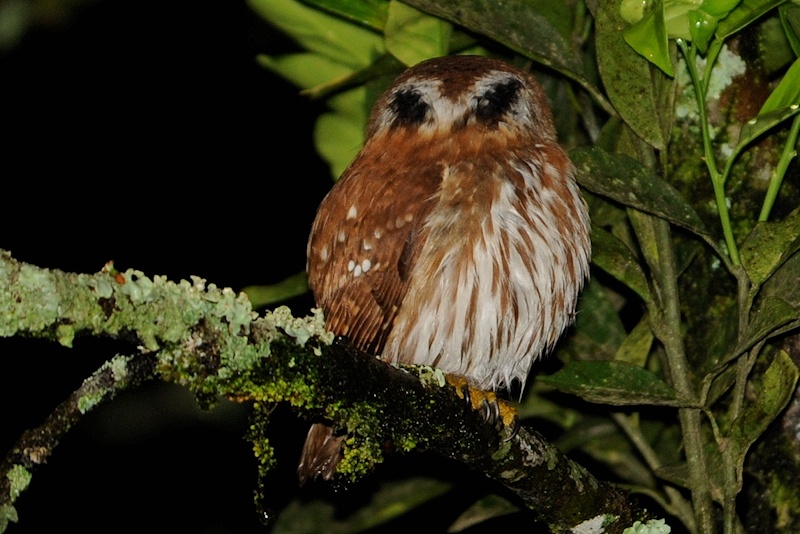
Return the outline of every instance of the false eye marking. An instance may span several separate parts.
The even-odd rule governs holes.
[[[476,87],[477,96],[475,106],[475,115],[478,121],[488,125],[495,125],[510,113],[513,115],[523,89],[523,83],[518,78],[506,75],[497,80],[497,75],[481,81]]]
[[[425,122],[427,116],[430,108],[423,98],[423,94],[419,91],[414,89],[402,88],[395,92],[390,101],[389,106],[394,115],[393,126],[417,126]]]

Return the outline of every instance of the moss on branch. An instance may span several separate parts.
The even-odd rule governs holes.
[[[538,435],[523,429],[508,442],[509,429],[497,430],[461,400],[439,371],[425,367],[393,367],[358,351],[326,331],[319,311],[303,319],[294,318],[286,307],[259,316],[253,312],[246,297],[196,278],[176,283],[155,275],[152,279],[135,270],[119,272],[109,266],[93,276],[37,268],[14,260],[9,253],[0,251],[0,336],[22,335],[47,338],[69,347],[76,334],[127,338],[138,347],[137,355],[113,358],[91,377],[40,427],[24,435],[4,460],[0,500],[0,523],[15,519],[13,502],[30,479],[31,472],[58,443],[58,439],[88,411],[128,387],[154,376],[188,387],[207,406],[221,396],[254,403],[254,420],[249,437],[264,471],[272,464],[272,451],[264,435],[271,405],[285,401],[306,418],[323,418],[348,433],[344,460],[340,464],[340,476],[353,480],[370,471],[382,458],[387,444],[401,452],[422,448],[462,462],[505,485],[551,525],[553,532],[567,532],[581,524],[606,525],[602,532],[617,532],[647,515],[623,493],[597,480]],[[39,450],[40,458],[29,452]]]

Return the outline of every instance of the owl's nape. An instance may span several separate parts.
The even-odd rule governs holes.
[[[556,141],[551,113],[542,90],[532,75],[496,60],[466,55],[429,60],[404,72],[378,100],[371,114],[363,149],[323,201],[313,225],[308,248],[308,280],[318,306],[324,310],[327,327],[362,351],[381,356],[382,361],[435,366],[447,375],[461,377],[475,389],[492,392],[506,388],[513,382],[524,383],[534,361],[550,350],[573,318],[578,294],[588,274],[590,248],[588,211],[575,182],[572,164]],[[341,455],[341,440],[323,427],[310,431],[299,470],[301,480],[331,476]],[[501,416],[506,427],[513,425],[514,416]],[[487,403],[490,410],[504,405]]]

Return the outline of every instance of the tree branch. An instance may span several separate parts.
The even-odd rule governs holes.
[[[624,493],[599,481],[544,440],[539,434],[523,429],[509,441],[503,441],[508,429],[499,432],[460,399],[438,370],[425,367],[396,368],[355,350],[326,331],[319,311],[304,319],[293,318],[286,307],[260,317],[253,313],[246,297],[196,278],[175,283],[158,276],[151,279],[132,269],[122,273],[109,266],[95,275],[73,274],[39,268],[14,260],[9,253],[0,251],[0,311],[0,336],[22,335],[47,338],[69,346],[77,333],[128,338],[139,345],[140,355],[114,358],[95,373],[36,430],[25,433],[3,462],[0,490],[0,521],[16,520],[13,502],[29,481],[38,454],[47,457],[62,435],[90,408],[112,398],[119,391],[154,375],[189,388],[202,404],[211,404],[220,396],[253,402],[256,418],[250,437],[263,470],[272,466],[272,451],[262,432],[271,403],[286,402],[305,417],[323,417],[349,434],[344,458],[339,466],[340,476],[353,480],[368,472],[382,459],[385,442],[399,451],[425,449],[456,460],[505,485],[557,532],[569,532],[579,526],[598,526],[594,532],[617,532],[648,515]]]

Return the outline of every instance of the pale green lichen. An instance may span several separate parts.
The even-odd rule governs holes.
[[[121,294],[127,296],[134,305],[150,302],[153,297],[154,282],[140,271],[133,269],[128,269],[123,274],[126,283],[117,286],[117,291]]]
[[[35,332],[41,331],[55,322],[59,317],[61,308],[56,277],[48,272],[26,264],[16,264],[8,253],[4,252],[0,264],[0,285],[3,289],[0,293],[0,336],[9,337],[21,330]]]
[[[418,379],[424,384],[440,387],[444,387],[447,383],[444,372],[437,368],[424,365],[414,365]]]
[[[491,457],[495,461],[500,461],[504,459],[509,453],[512,447],[512,441],[510,440],[508,441],[502,441],[496,451],[494,451]]]
[[[671,532],[671,527],[665,523],[665,519],[650,519],[644,525],[641,521],[637,521],[630,527],[626,528],[623,532],[623,534],[667,534]]]
[[[0,532],[5,532],[8,526],[8,522],[18,522],[18,515],[16,509],[13,505],[5,504],[0,506]]]
[[[86,414],[103,401],[108,393],[107,389],[97,387],[85,392],[77,401],[77,407],[81,414]],[[109,369],[113,375],[113,379],[116,383],[127,378],[128,371],[127,364],[128,360],[125,356],[117,355],[104,364],[97,372],[102,373]]]
[[[598,515],[577,525],[571,529],[571,534],[601,534],[606,531],[607,527],[618,519],[618,516],[612,515]]]
[[[94,290],[100,298],[109,299],[113,294],[113,286],[110,278],[103,276],[89,277],[85,282],[87,286],[94,289]],[[84,275],[79,275],[79,282],[81,282],[88,277]]]
[[[8,472],[6,476],[10,484],[9,493],[13,502],[28,486],[32,478],[32,474],[24,466],[17,464],[12,467]]]
[[[267,316],[274,326],[281,329],[287,334],[293,337],[298,345],[304,346],[307,341],[313,337],[320,339],[327,345],[331,344],[335,336],[325,326],[323,313],[321,309],[317,308],[312,309],[312,315],[304,318],[296,318],[291,314],[291,310],[285,306],[280,306]]]
[[[60,344],[65,347],[72,348],[72,344],[75,336],[75,332],[74,328],[70,325],[64,324],[60,324],[56,329],[56,336],[59,343]]]

